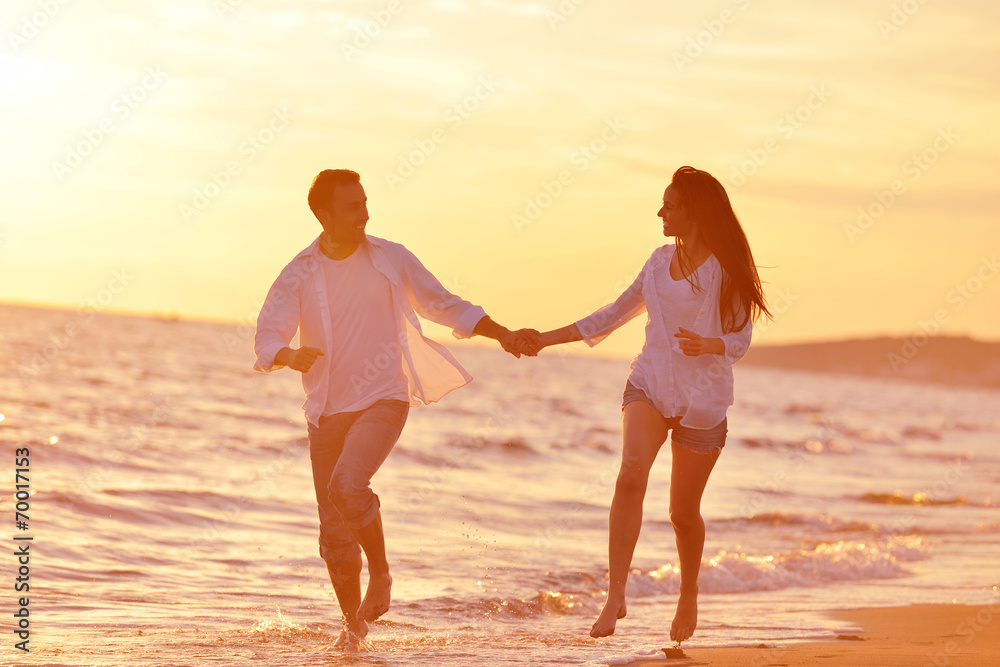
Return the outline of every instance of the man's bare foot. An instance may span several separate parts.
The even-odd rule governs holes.
[[[627,611],[624,599],[619,601],[613,600],[609,597],[599,617],[595,622],[590,632],[590,636],[596,638],[604,637],[614,634],[617,619],[625,618]]]
[[[679,642],[685,641],[693,635],[697,624],[697,592],[690,594],[680,594],[678,601],[675,616],[671,628],[670,637],[672,641]]]
[[[363,641],[368,631],[367,623],[361,622],[361,625],[354,630],[345,627],[334,644],[334,648],[346,651],[356,652],[363,648]]]
[[[386,572],[385,574],[370,574],[368,586],[365,597],[358,610],[357,617],[363,621],[372,622],[388,611],[390,605],[392,577]]]
[[[345,621],[345,629],[348,633],[357,637],[363,639],[368,635],[369,629],[368,623],[358,618]]]
[[[335,648],[351,651],[356,651],[362,648],[364,638],[368,635],[369,629],[368,623],[360,619],[356,615],[353,617],[345,617],[344,622],[344,626],[338,638],[334,644]]]

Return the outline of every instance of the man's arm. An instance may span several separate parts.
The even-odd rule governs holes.
[[[522,352],[534,357],[537,352],[530,351],[537,345],[538,331],[524,329],[513,332],[493,321],[481,307],[475,305],[448,291],[433,274],[424,267],[412,252],[402,247],[402,265],[406,288],[410,301],[417,313],[429,320],[452,328],[454,337],[463,338],[480,335],[497,340],[506,351],[519,358]]]
[[[317,348],[307,347],[303,347],[296,349],[285,347],[280,350],[275,354],[274,363],[275,366],[287,366],[295,370],[303,373],[307,373],[315,362],[318,356],[324,356],[324,353]]]
[[[255,371],[267,373],[284,366],[291,366],[296,361],[287,354],[296,352],[288,347],[298,328],[300,313],[299,289],[301,284],[301,277],[296,278],[291,264],[279,274],[269,290],[258,317],[254,340],[254,346],[257,357],[254,366]]]
[[[426,269],[413,253],[404,247],[399,246],[400,253],[397,258],[409,300],[415,311],[421,316],[431,321],[452,328],[455,338],[469,338],[475,334],[474,328],[487,315],[482,308],[471,303],[452,293],[444,287],[430,271]]]

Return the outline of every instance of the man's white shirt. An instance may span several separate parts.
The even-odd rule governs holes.
[[[301,378],[306,395],[303,407],[307,420],[314,425],[331,408],[347,411],[363,409],[380,398],[399,397],[413,405],[436,402],[447,393],[470,382],[472,378],[447,349],[423,335],[417,315],[452,328],[455,338],[470,338],[476,325],[486,314],[484,310],[447,291],[405,246],[369,235],[347,261],[361,253],[354,262],[369,260],[371,268],[388,282],[388,301],[372,312],[361,313],[350,299],[343,299],[348,292],[332,293],[329,281],[335,280],[339,267],[326,268],[332,261],[319,251],[319,237],[285,266],[270,289],[258,317],[254,348],[257,356],[254,371],[273,372],[276,353],[289,345],[298,330],[300,346],[318,348],[324,353]],[[372,289],[377,299],[380,281],[360,273],[364,289]],[[391,372],[385,369],[400,369],[406,384],[404,392]],[[351,348],[358,356],[348,359]]]

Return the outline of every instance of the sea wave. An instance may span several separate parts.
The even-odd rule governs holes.
[[[875,540],[826,542],[811,547],[774,554],[756,554],[722,551],[704,561],[699,578],[700,592],[711,594],[736,593],[797,587],[817,587],[836,582],[897,578],[908,574],[905,563],[929,557],[920,537],[910,536],[888,536]],[[655,595],[678,592],[680,580],[678,564],[668,564],[647,572],[633,570],[629,578],[629,591],[636,595]]]
[[[854,451],[854,445],[836,440],[827,440],[823,441],[811,439],[807,440],[785,440],[766,438],[743,437],[738,441],[744,446],[750,448],[784,449],[807,452],[813,454],[831,453],[842,455],[851,455]]]
[[[794,526],[814,528],[826,532],[843,532],[878,531],[878,526],[869,522],[854,520],[843,520],[827,515],[811,515],[775,512],[770,512],[748,516],[710,520],[711,524],[720,523],[731,527],[734,522],[739,522],[754,525],[775,527],[780,526]]]
[[[449,439],[449,445],[459,448],[485,453],[498,452],[502,454],[521,455],[535,455],[539,453],[524,438],[518,437],[499,439],[468,437],[463,435]]]
[[[794,587],[816,588],[842,582],[898,578],[909,574],[905,563],[926,559],[929,553],[918,536],[887,536],[877,540],[825,542],[811,547],[770,554],[721,551],[703,561],[698,585],[702,594],[727,594],[777,590]],[[574,572],[555,573],[549,572],[544,575],[537,591],[527,596],[509,596],[463,597],[445,596],[406,603],[409,609],[448,614],[463,613],[480,617],[518,619],[557,615],[592,614],[603,604],[607,590],[607,577]],[[628,579],[629,596],[639,598],[678,594],[680,581],[679,565],[671,562],[652,570],[632,569]]]
[[[932,498],[922,492],[917,492],[911,495],[905,495],[899,490],[892,493],[879,493],[869,492],[857,498],[868,503],[890,505],[922,505],[933,506],[956,505],[978,505],[989,506],[989,502],[970,501],[966,496],[959,496],[947,498]]]

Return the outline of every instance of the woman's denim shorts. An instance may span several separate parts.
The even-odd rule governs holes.
[[[695,429],[680,425],[680,417],[663,417],[667,422],[668,428],[672,431],[671,442],[699,451],[708,452],[715,450],[721,450],[725,445],[727,433],[727,418],[723,419],[719,424],[709,429]],[[654,404],[644,391],[634,386],[631,382],[627,382],[623,395],[622,410],[630,401],[644,401],[655,408]]]

